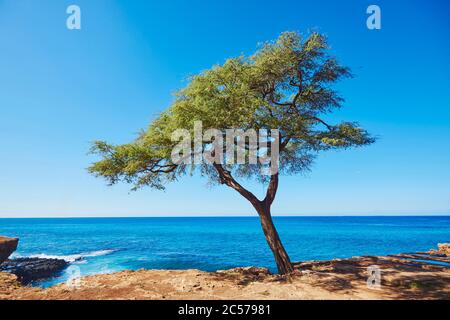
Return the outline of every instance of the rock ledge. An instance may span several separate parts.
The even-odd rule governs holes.
[[[16,250],[18,245],[19,239],[15,238],[11,238],[0,236],[0,264],[4,261]]]
[[[69,263],[67,261],[59,259],[30,258],[29,258],[18,258],[9,260],[0,265],[0,271],[9,272],[16,275],[21,283],[27,284],[33,281],[38,280],[50,278],[56,276],[60,272],[67,267]]]

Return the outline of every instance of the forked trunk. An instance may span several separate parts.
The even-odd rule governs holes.
[[[273,223],[270,211],[270,206],[263,205],[257,209],[258,213],[260,217],[261,225],[267,241],[271,250],[272,251],[277,265],[278,271],[281,274],[289,274],[294,270],[292,264],[288,255],[280,239],[277,231]]]
[[[272,250],[277,266],[279,274],[287,274],[293,272],[293,267],[287,254],[283,246],[273,223],[270,211],[271,205],[275,197],[278,186],[278,173],[272,175],[270,180],[265,199],[262,202],[249,191],[243,187],[234,179],[229,171],[223,168],[221,164],[214,163],[213,164],[219,175],[220,182],[236,190],[253,205],[259,215],[263,231],[270,248]]]

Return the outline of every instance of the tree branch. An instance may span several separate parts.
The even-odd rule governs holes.
[[[275,198],[278,187],[279,175],[278,173],[275,174],[271,176],[271,177],[264,201],[269,207],[273,202]]]
[[[334,126],[330,125],[323,120],[317,117],[313,117],[315,116],[311,117],[310,118],[310,119],[315,120],[321,123],[325,126],[326,126],[328,130],[332,131],[333,129],[333,127]]]
[[[224,184],[234,189],[239,192],[242,196],[252,203],[252,204],[255,208],[259,208],[261,204],[261,201],[252,193],[246,189],[235,180],[229,171],[224,168],[221,164],[213,163],[214,168],[215,168],[219,175],[220,183]]]

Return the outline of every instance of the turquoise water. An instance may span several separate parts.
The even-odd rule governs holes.
[[[187,218],[90,218],[68,219],[0,219],[0,234],[20,238],[20,245],[14,256],[54,256],[73,262],[72,267],[56,278],[35,284],[43,287],[66,281],[76,266],[82,275],[113,272],[125,269],[178,269],[195,268],[207,271],[252,265],[268,267],[275,272],[275,264],[256,217],[221,217]],[[438,242],[450,242],[450,216],[438,217],[275,217],[274,220],[284,244],[293,261],[314,260],[351,257],[357,255],[377,255],[423,251],[435,247]]]

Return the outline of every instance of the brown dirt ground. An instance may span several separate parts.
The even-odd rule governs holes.
[[[46,289],[25,287],[20,285],[14,275],[0,272],[0,299],[74,299],[78,300],[93,299],[255,299],[405,299],[450,299],[450,267],[426,264],[390,256],[388,257],[357,257],[349,259],[299,263],[295,264],[296,272],[288,277],[269,274],[266,269],[252,267],[213,272],[204,272],[197,270],[148,270],[124,271],[116,273],[90,276],[81,278],[79,287],[75,288],[62,284]],[[367,283],[368,275],[367,266],[376,265],[381,269],[381,288],[368,288]]]

